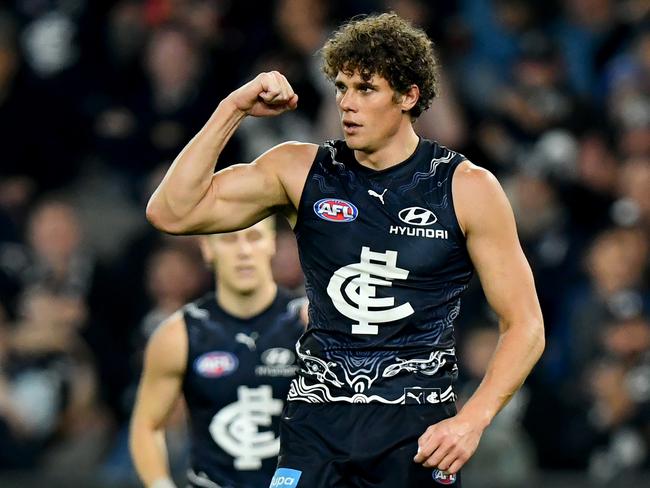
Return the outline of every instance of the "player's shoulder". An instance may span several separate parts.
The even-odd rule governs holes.
[[[187,357],[188,345],[188,338],[183,313],[179,311],[173,314],[159,325],[148,340],[146,349],[145,360],[147,368],[169,373],[174,372],[183,373]]]
[[[462,191],[466,191],[471,194],[474,191],[488,191],[500,186],[495,176],[488,170],[466,159],[459,163],[454,175],[454,188]]]
[[[452,186],[454,205],[461,228],[466,233],[468,227],[489,219],[498,218],[509,206],[504,192],[496,176],[488,170],[465,159],[458,166],[455,172]]]

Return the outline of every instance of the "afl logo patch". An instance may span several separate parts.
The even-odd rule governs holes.
[[[438,469],[434,469],[432,476],[437,483],[444,485],[450,485],[456,483],[456,475],[452,474],[446,473]]]
[[[231,353],[222,351],[212,351],[202,355],[195,360],[194,365],[195,371],[201,376],[208,378],[217,378],[229,375],[237,369],[238,365],[238,360],[236,356]]]
[[[321,199],[314,204],[313,208],[315,213],[322,219],[334,222],[349,222],[355,220],[358,214],[358,210],[355,205],[344,200],[336,199]]]

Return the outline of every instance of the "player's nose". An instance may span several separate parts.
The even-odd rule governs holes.
[[[350,89],[340,97],[339,101],[339,105],[342,111],[356,111],[356,103]]]
[[[241,256],[247,256],[251,254],[252,252],[252,245],[248,240],[244,238],[240,238],[237,242],[237,253]]]

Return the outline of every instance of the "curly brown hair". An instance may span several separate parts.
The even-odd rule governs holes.
[[[416,104],[410,111],[410,115],[414,119],[430,106],[432,100],[437,95],[438,81],[438,64],[434,54],[432,42],[423,30],[415,27],[394,13],[356,17],[344,24],[330,37],[321,50],[323,61],[323,71],[332,82],[341,71],[349,75],[357,71],[366,82],[375,74],[382,76],[397,93],[405,93],[414,83],[420,89],[420,97]]]

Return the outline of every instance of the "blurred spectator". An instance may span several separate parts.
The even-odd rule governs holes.
[[[567,293],[564,315],[567,324],[558,330],[560,334],[567,334],[562,340],[562,345],[569,367],[565,376],[568,381],[575,379],[581,374],[585,365],[597,354],[599,337],[605,325],[611,320],[631,318],[650,311],[650,295],[644,278],[648,261],[648,239],[639,229],[614,228],[601,233],[592,244],[586,258],[589,280],[575,287]]]
[[[30,466],[37,462],[52,442],[81,442],[98,425],[96,377],[89,352],[83,345],[79,333],[87,312],[82,302],[76,297],[66,295],[41,286],[27,290],[22,298],[20,318],[7,337],[8,346],[2,357],[0,369],[5,375],[6,404],[11,405],[11,415],[7,417],[12,428],[14,441],[22,454],[21,459],[14,459],[21,467]],[[97,446],[94,455],[98,458],[101,446]]]
[[[600,68],[617,53],[625,39],[627,31],[625,27],[616,16],[615,2],[611,0],[568,0],[563,3],[566,14],[561,17],[554,27],[556,36],[566,59],[568,78],[573,89],[583,97],[592,98],[600,102],[602,97],[603,89],[601,81],[598,76]]]
[[[182,24],[165,24],[152,31],[145,49],[143,66],[147,82],[131,91],[126,100],[116,100],[99,115],[94,128],[107,162],[112,166],[121,169],[135,196],[140,190],[146,176],[154,167],[172,160],[214,110],[224,88],[219,78],[208,78],[205,51],[190,30]],[[236,138],[224,155],[224,160],[236,163]]]
[[[590,409],[588,415],[589,424],[593,430],[594,442],[590,450],[589,473],[594,481],[606,484],[626,473],[650,466],[650,323],[644,318],[638,316],[633,318],[615,321],[607,326],[601,337],[605,358],[592,363],[588,371],[587,383],[590,402]]]
[[[531,31],[522,35],[519,45],[520,53],[513,61],[513,76],[511,84],[504,85],[494,100],[495,107],[503,116],[510,129],[521,139],[527,141],[540,136],[547,130],[561,126],[575,129],[578,125],[576,118],[580,115],[574,95],[565,84],[564,72],[564,64],[551,39],[540,32]]]
[[[520,36],[537,24],[536,12],[532,3],[521,0],[469,0],[461,3],[460,17],[465,24],[470,36],[470,49],[459,65],[459,76],[463,95],[472,107],[482,112],[491,109],[502,85],[508,82],[508,76],[518,55]]]
[[[533,445],[522,427],[522,418],[528,402],[529,393],[524,385],[515,395],[484,432],[481,442],[481,447],[463,469],[463,482],[471,486],[480,486],[484,488],[504,488],[525,486],[534,482],[536,461]],[[498,331],[494,328],[480,326],[472,329],[464,343],[463,370],[466,377],[459,395],[459,409],[478,386],[485,373],[490,359],[498,341]],[[485,473],[490,471],[490,479],[486,480]]]

